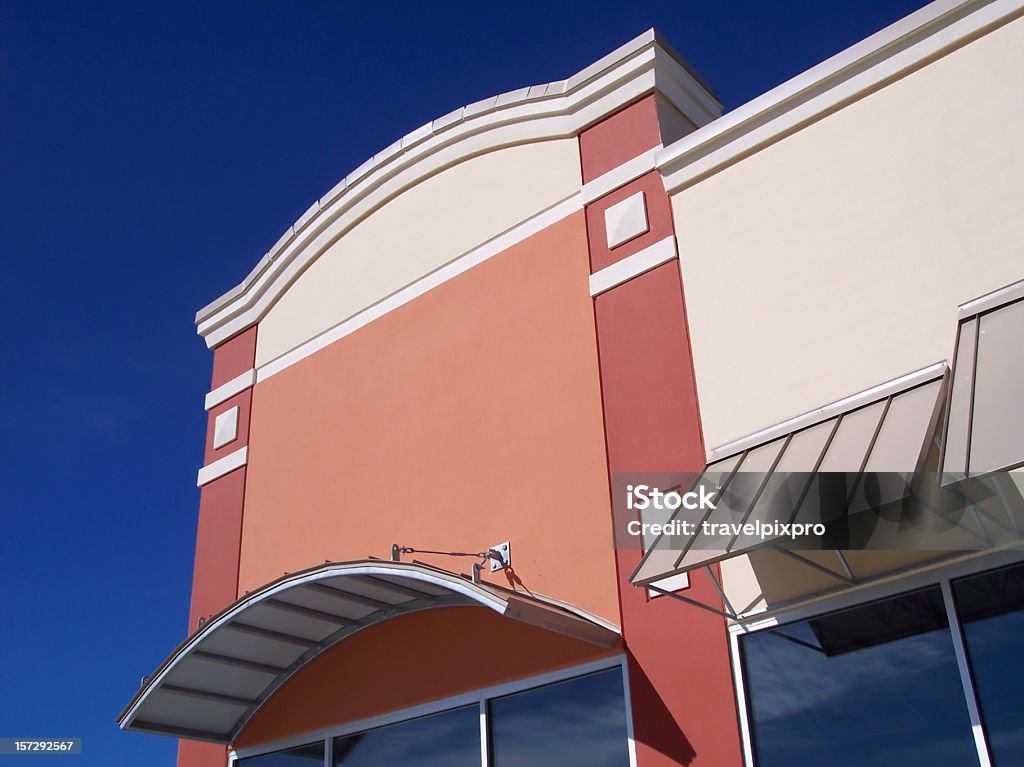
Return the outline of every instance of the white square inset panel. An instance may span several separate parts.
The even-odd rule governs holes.
[[[649,227],[644,192],[640,191],[605,210],[605,224],[608,247],[612,249],[648,231]]]
[[[220,414],[215,418],[214,431],[213,448],[217,449],[235,440],[238,435],[238,429],[239,407],[236,406]]]

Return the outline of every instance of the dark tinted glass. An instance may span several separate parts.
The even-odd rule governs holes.
[[[589,767],[625,767],[629,765],[625,709],[621,669],[614,669],[490,701],[492,764],[496,767],[523,767],[585,765]]]
[[[967,650],[993,760],[998,767],[1021,764],[1024,752],[1024,564],[964,579],[953,583],[954,595],[964,632]]]
[[[314,767],[318,765],[322,767],[325,757],[325,744],[323,740],[316,743],[253,757],[244,758],[236,761],[237,767]]]
[[[875,767],[892,763],[905,767],[958,767],[977,764],[977,756],[940,588],[929,589],[740,638],[758,767],[789,767],[802,764],[826,767]]]
[[[334,739],[333,762],[336,767],[379,767],[383,765],[400,765],[404,767],[479,767],[481,760],[480,727],[479,707],[475,705]]]

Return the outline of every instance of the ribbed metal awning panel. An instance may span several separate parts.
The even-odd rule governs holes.
[[[243,597],[213,617],[182,645],[149,677],[117,720],[122,728],[227,744],[231,743],[260,706],[293,674],[331,647],[360,630],[398,615],[447,606],[485,606],[509,618],[610,648],[618,641],[618,628],[565,603],[469,580],[456,574],[419,564],[367,560],[330,564],[287,576]]]
[[[1024,280],[962,306],[954,359],[947,420],[943,442],[942,467],[947,482],[954,482],[1024,465],[1024,366]]]
[[[695,482],[715,490],[719,503],[701,519],[713,531],[721,530],[721,523],[754,523],[776,517],[781,504],[792,510],[790,520],[800,522],[808,488],[815,476],[828,471],[864,476],[866,472],[899,472],[908,474],[920,470],[932,443],[944,399],[946,365],[940,364],[820,409],[713,452],[713,458]],[[708,534],[701,523],[694,535],[683,541],[679,536],[661,535],[646,553],[630,579],[637,585],[651,585],[662,579],[776,543],[776,539],[725,533]],[[854,489],[852,505],[863,491],[862,482]]]

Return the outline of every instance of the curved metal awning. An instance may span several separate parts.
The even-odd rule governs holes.
[[[612,647],[620,637],[616,626],[568,605],[549,598],[528,595],[486,583],[473,583],[465,577],[422,564],[369,560],[329,564],[283,577],[237,600],[212,618],[180,645],[144,683],[117,720],[121,728],[225,744],[231,743],[265,701],[296,672],[330,648],[358,631],[391,618],[422,610],[452,606],[485,606],[506,617],[605,647]]]

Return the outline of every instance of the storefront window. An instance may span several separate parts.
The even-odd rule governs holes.
[[[967,653],[994,764],[998,767],[1019,764],[1024,750],[1024,657],[1021,652],[1024,633],[1024,563],[1012,567],[962,579],[953,583],[954,595],[964,634]]]
[[[325,756],[328,741],[239,759],[235,767],[321,767],[328,758],[334,767],[378,767],[391,764],[407,767],[480,767],[486,748],[491,767],[535,767],[539,765],[586,765],[590,767],[630,767],[622,666],[614,667],[504,696],[480,699],[472,704],[329,739],[332,754]],[[487,744],[482,743],[482,733],[487,734]]]
[[[758,767],[779,767],[804,764],[826,767],[873,767],[884,764],[898,764],[902,767],[933,767],[977,764],[977,754],[940,587],[936,587],[740,637],[747,686],[753,745]]]
[[[617,668],[493,700],[490,705],[491,764],[495,767],[535,767],[539,765],[586,765],[590,767],[627,767],[629,763],[624,695],[621,670]]]
[[[337,767],[378,767],[382,765],[401,765],[405,767],[479,767],[481,758],[479,706],[474,705],[334,739],[333,748],[333,764]]]
[[[236,767],[314,767],[314,765],[323,765],[325,757],[325,744],[322,740],[311,744],[252,757],[243,758],[236,761]]]

